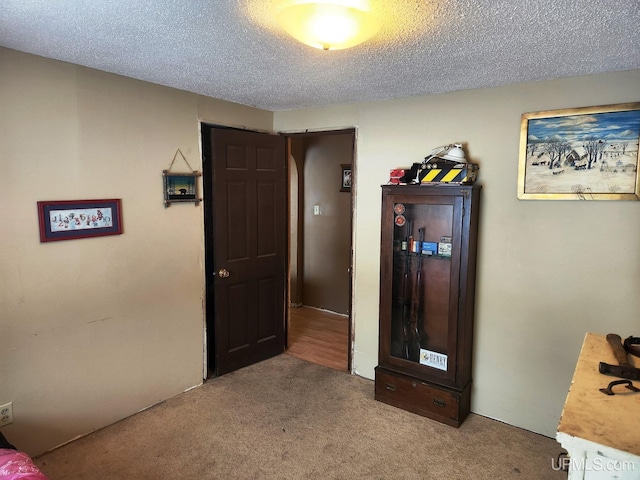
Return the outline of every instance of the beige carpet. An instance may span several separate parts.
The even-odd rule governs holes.
[[[39,457],[35,462],[51,480],[82,479],[100,480],[107,479],[391,479],[524,479],[541,480],[566,479],[566,473],[552,470],[553,462],[562,449],[555,440],[472,414],[458,430],[373,400],[374,385],[372,381],[300,360],[287,355],[280,356],[210,381],[202,386]]]

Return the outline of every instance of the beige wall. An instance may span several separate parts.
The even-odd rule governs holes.
[[[200,121],[271,130],[272,113],[0,48],[0,220],[3,229],[0,238],[0,404],[13,401],[15,422],[2,431],[14,443],[33,455],[123,418],[202,382],[204,361],[203,268],[203,205],[179,204],[163,208],[162,170],[167,168],[179,147],[193,168],[201,170]],[[82,198],[121,198],[124,235],[47,243],[39,243],[36,201]],[[189,171],[180,158],[173,170]]]
[[[626,102],[639,100],[640,70],[532,83],[490,89],[466,91],[398,100],[300,111],[275,112],[274,127],[279,131],[357,127],[356,167],[355,256],[353,315],[355,326],[353,371],[372,379],[377,361],[379,275],[380,185],[387,182],[389,169],[419,163],[435,146],[463,141],[469,159],[480,164],[479,182],[483,185],[477,287],[473,411],[530,430],[553,437],[585,332],[637,334],[640,284],[640,202],[518,201],[516,196],[521,113],[525,112]]]

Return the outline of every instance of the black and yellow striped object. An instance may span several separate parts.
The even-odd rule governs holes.
[[[478,170],[478,166],[474,164],[466,164],[453,166],[449,165],[434,164],[430,164],[419,172],[420,183],[449,183],[470,184],[475,182]]]

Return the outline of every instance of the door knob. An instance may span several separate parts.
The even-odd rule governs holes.
[[[218,275],[221,278],[225,278],[229,277],[230,273],[225,269],[224,268],[219,270]]]

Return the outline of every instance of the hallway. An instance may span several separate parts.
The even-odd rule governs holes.
[[[288,346],[286,353],[294,357],[338,370],[348,371],[348,317],[319,309],[304,306],[297,308],[289,308]]]

